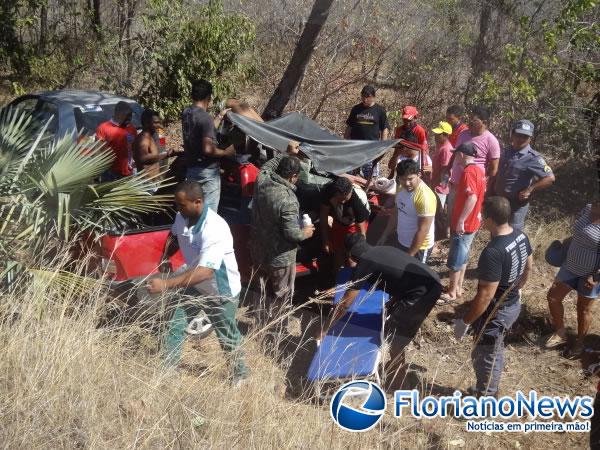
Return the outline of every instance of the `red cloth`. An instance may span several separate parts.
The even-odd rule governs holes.
[[[96,138],[106,142],[109,148],[113,151],[115,158],[110,170],[116,174],[123,176],[128,176],[133,173],[132,150],[132,145],[137,133],[137,131],[134,126],[130,124],[124,127],[118,125],[112,121],[107,121],[100,124],[96,129]]]
[[[419,124],[417,124],[411,129],[406,130],[404,125],[396,127],[394,134],[395,139],[405,139],[410,140],[412,134],[416,139],[420,149],[424,151],[425,155],[428,155],[429,149],[427,138],[427,131],[424,127]]]
[[[449,140],[453,147],[456,147],[456,145],[458,138],[462,132],[468,130],[468,126],[464,123],[460,123],[453,131],[451,135],[449,136]]]
[[[484,198],[486,187],[485,171],[479,166],[475,164],[469,164],[464,170],[459,183],[456,189],[456,193],[455,202],[452,211],[451,223],[450,224],[451,231],[455,231],[458,220],[466,202],[468,196],[475,194],[477,197],[477,201],[473,209],[465,221],[463,230],[467,233],[472,233],[478,230],[481,222],[481,209]]]
[[[357,224],[353,224],[349,226],[345,226],[339,223],[334,220],[332,225],[331,234],[330,232],[331,249],[333,253],[345,252],[345,247],[344,240],[346,235],[357,233],[360,233],[360,228]]]

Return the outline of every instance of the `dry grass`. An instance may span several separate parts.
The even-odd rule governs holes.
[[[251,327],[242,309],[240,319],[247,336],[243,344],[252,374],[248,383],[235,390],[226,381],[226,363],[214,335],[200,341],[189,339],[184,352],[184,368],[172,369],[162,367],[157,336],[147,324],[96,326],[106,310],[107,292],[101,284],[83,285],[86,291],[66,290],[54,277],[36,277],[36,282],[25,284],[22,293],[0,296],[0,344],[4,351],[0,364],[0,442],[9,449],[68,448],[104,449],[125,448],[455,448],[546,448],[559,445],[583,446],[588,436],[571,434],[466,434],[464,422],[452,419],[417,420],[387,416],[375,430],[359,435],[342,432],[329,418],[328,403],[319,403],[303,379],[315,345],[309,338],[319,317],[313,310],[294,310],[289,328],[272,333]],[[538,257],[533,279],[525,291],[526,309],[508,345],[506,370],[502,382],[503,393],[534,389],[549,394],[592,394],[594,381],[581,376],[579,363],[562,358],[557,353],[540,350],[539,339],[547,331],[545,295],[554,274]],[[454,307],[435,308],[406,354],[413,370],[408,387],[439,395],[472,385],[474,378],[469,359],[470,341],[454,342],[449,321],[454,314]],[[551,223],[528,227],[534,248],[543,248],[564,224]],[[487,237],[481,232],[472,254],[478,254]],[[566,303],[568,323],[574,324],[572,299]],[[472,293],[476,282],[471,278],[467,283],[468,295]],[[595,323],[592,332],[599,333]]]
[[[188,369],[168,369],[161,366],[156,337],[145,327],[137,325],[97,328],[97,323],[104,310],[106,299],[102,287],[89,291],[82,297],[73,293],[67,296],[47,278],[42,278],[18,295],[4,295],[1,300],[0,344],[4,350],[1,362],[0,417],[1,441],[5,448],[17,449],[60,448],[292,448],[318,447],[347,448],[356,438],[338,430],[329,419],[327,409],[315,406],[310,398],[293,401],[285,400],[285,367],[294,357],[294,349],[283,359],[279,353],[272,359],[263,355],[279,347],[284,336],[280,334],[267,344],[255,333],[246,339],[245,347],[252,374],[250,382],[238,389],[232,389],[226,381],[224,359],[214,337],[198,342],[188,342],[184,357]],[[361,441],[376,446],[377,434]],[[273,360],[281,360],[283,365],[276,364]]]

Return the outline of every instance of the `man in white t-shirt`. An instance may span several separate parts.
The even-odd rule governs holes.
[[[426,264],[434,244],[434,220],[437,204],[437,199],[434,193],[419,176],[419,164],[410,158],[399,163],[396,170],[397,182],[399,189],[395,200],[396,212],[391,217],[377,245],[385,245],[388,235],[396,228],[398,243],[398,247]]]
[[[169,289],[184,289],[185,294],[198,298],[197,302],[177,305],[169,322],[165,344],[168,361],[175,364],[179,362],[186,324],[201,310],[205,312],[214,328],[221,347],[231,358],[232,383],[237,384],[247,377],[247,371],[240,348],[242,338],[235,319],[241,287],[240,277],[233,247],[233,239],[227,222],[205,204],[202,188],[198,182],[188,180],[179,184],[175,191],[175,200],[178,212],[165,246],[160,268],[169,268],[169,258],[180,248],[186,263],[185,270],[177,272],[167,279],[159,278],[150,279],[148,283],[149,293],[161,293]]]

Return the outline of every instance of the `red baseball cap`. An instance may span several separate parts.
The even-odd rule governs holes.
[[[415,106],[405,106],[402,111],[402,118],[404,119],[411,120],[416,117],[418,116],[418,111]]]

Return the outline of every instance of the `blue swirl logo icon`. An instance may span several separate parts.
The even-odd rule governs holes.
[[[385,394],[377,384],[367,381],[354,381],[344,385],[336,392],[331,401],[330,412],[333,419],[340,427],[348,431],[357,432],[361,432],[369,430],[378,423],[385,412],[387,404]],[[349,400],[353,397],[361,397],[361,404],[358,406],[351,406]]]

